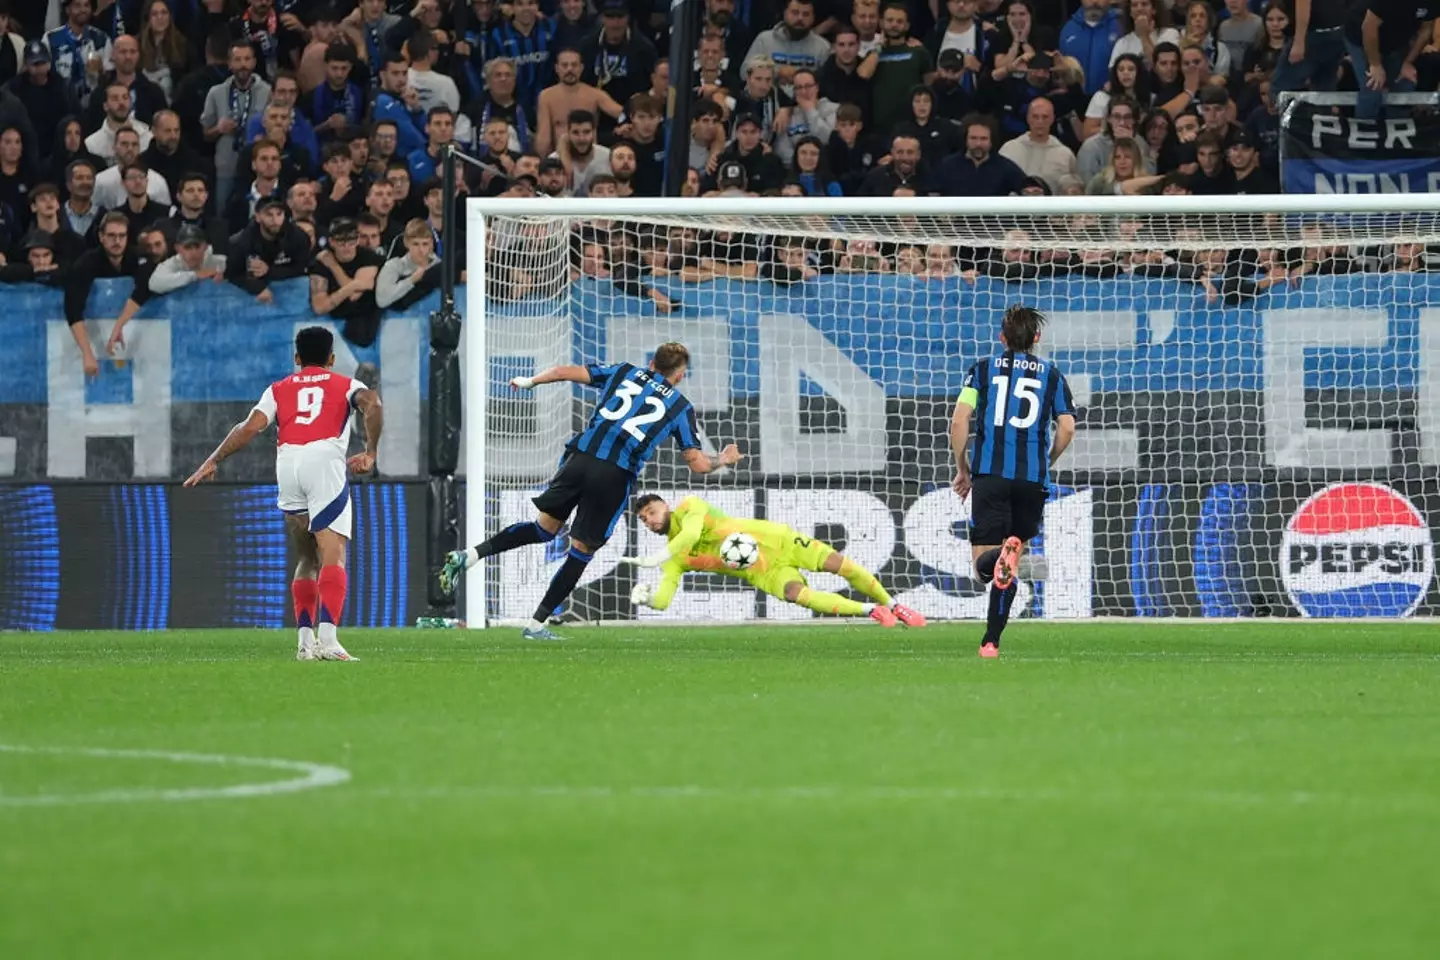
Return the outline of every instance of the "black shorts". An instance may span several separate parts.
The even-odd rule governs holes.
[[[598,550],[610,537],[616,524],[624,513],[635,476],[613,464],[596,458],[589,454],[576,452],[567,456],[545,490],[532,500],[539,511],[562,520],[568,520],[573,511],[576,515],[570,531],[571,539],[582,543],[592,551]]]
[[[969,540],[973,545],[992,546],[1001,544],[1011,535],[1027,543],[1039,533],[1043,520],[1043,510],[1048,491],[1046,485],[986,475],[973,477],[971,498],[972,512]]]

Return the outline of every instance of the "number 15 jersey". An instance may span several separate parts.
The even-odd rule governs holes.
[[[261,412],[277,426],[279,447],[296,447],[314,444],[333,449],[336,455],[343,458],[348,448],[353,400],[356,393],[365,388],[360,382],[319,367],[306,367],[268,387],[254,409]]]
[[[974,364],[965,379],[959,401],[974,408],[972,473],[1034,483],[1047,482],[1051,424],[1058,416],[1075,414],[1070,386],[1053,362],[1027,353],[1009,352]]]
[[[585,453],[637,475],[660,444],[673,435],[682,449],[700,448],[699,435],[694,410],[689,401],[657,372],[626,363],[611,366],[587,365],[591,386],[601,388],[604,394],[585,429],[571,440],[566,449],[571,452]]]

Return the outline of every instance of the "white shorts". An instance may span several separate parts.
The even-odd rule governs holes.
[[[352,510],[345,457],[333,444],[321,442],[307,445],[281,447],[277,454],[278,508],[288,514],[308,514],[310,532],[328,529],[348,539],[352,531]]]

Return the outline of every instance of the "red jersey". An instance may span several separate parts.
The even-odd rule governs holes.
[[[295,374],[276,382],[267,388],[254,409],[263,413],[278,429],[278,446],[283,447],[324,443],[333,445],[341,456],[345,454],[349,441],[352,407],[355,394],[366,387],[360,382],[319,367],[306,367]]]

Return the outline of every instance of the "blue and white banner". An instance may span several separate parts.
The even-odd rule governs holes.
[[[1305,103],[1294,103],[1281,114],[1281,186],[1285,193],[1360,194],[1428,192],[1440,192],[1440,118],[1431,115],[1363,121]]]

